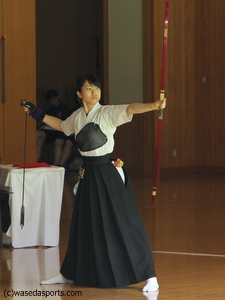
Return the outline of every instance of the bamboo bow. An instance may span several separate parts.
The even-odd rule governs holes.
[[[160,97],[161,102],[164,98],[165,92],[165,82],[166,64],[167,46],[168,34],[168,30],[169,10],[169,0],[166,0],[165,7],[164,29],[162,58],[161,73]],[[163,109],[160,109],[158,115],[158,116],[157,137],[155,155],[155,160],[154,173],[153,184],[152,195],[151,206],[154,207],[157,187],[157,182],[158,166],[159,162],[160,146],[162,127],[163,113]]]

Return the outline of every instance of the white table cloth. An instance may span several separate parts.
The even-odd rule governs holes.
[[[25,218],[23,230],[21,229],[20,222],[20,214],[22,202],[23,178],[24,168],[15,168],[10,165],[1,165],[0,170],[0,188],[11,192],[10,197],[11,225],[7,233],[12,238],[12,246],[15,248],[39,246],[58,246],[59,240],[59,223],[60,219],[65,170],[61,167],[49,167],[27,168],[25,170],[25,183],[24,196]]]

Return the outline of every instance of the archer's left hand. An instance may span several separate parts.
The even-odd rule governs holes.
[[[159,100],[155,101],[156,109],[156,110],[163,109],[166,107],[166,98],[162,99],[164,100]]]

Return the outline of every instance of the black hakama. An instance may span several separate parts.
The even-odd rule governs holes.
[[[80,181],[76,197],[71,224],[69,242],[67,252],[60,272],[66,278],[74,281],[75,285],[81,286],[107,288],[114,287],[118,288],[143,281],[151,277],[155,277],[154,265],[151,250],[147,236],[138,208],[132,187],[125,170],[125,185],[122,179],[116,168],[112,163],[109,155],[98,157],[84,157],[84,177]]]

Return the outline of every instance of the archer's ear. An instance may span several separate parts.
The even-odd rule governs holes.
[[[79,98],[82,99],[82,96],[80,92],[78,90],[76,93]]]

